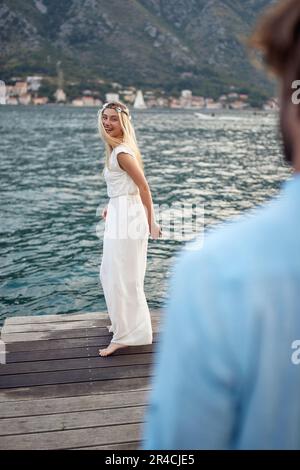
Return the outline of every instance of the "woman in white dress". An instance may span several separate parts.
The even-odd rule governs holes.
[[[150,189],[144,174],[142,159],[137,143],[128,108],[121,102],[107,102],[98,113],[98,124],[100,135],[105,145],[106,157],[104,172],[109,200],[108,206],[104,209],[102,215],[105,220],[105,228],[103,244],[103,254],[100,269],[100,278],[103,289],[111,324],[108,330],[114,334],[107,348],[99,350],[100,356],[108,356],[123,347],[150,344],[152,343],[152,335],[151,318],[144,291],[144,279],[146,268],[148,239],[149,233],[154,240],[161,236],[161,228],[156,222]]]

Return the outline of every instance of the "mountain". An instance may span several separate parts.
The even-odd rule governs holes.
[[[118,82],[125,86],[133,86],[151,89],[163,89],[174,94],[184,88],[190,88],[194,93],[216,96],[234,86],[241,91],[261,95],[271,94],[272,86],[262,71],[256,69],[251,65],[244,42],[257,18],[265,8],[274,2],[267,0],[63,0],[0,0],[0,34],[1,48],[0,55],[1,79],[7,80],[13,76],[23,76],[35,74],[46,75],[55,79],[58,61],[64,76],[65,83],[86,85],[98,80]]]

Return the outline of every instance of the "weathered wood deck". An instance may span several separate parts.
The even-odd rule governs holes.
[[[107,313],[89,313],[77,315],[55,315],[18,317],[6,319],[1,332],[1,338],[6,344],[6,364],[0,364],[0,449],[138,449],[140,445],[141,429],[147,404],[147,398],[151,383],[152,366],[161,312],[155,309],[151,313],[154,336],[154,345],[131,347],[117,351],[114,355],[103,358],[98,355],[98,349],[109,344],[111,336],[107,329],[109,322]]]

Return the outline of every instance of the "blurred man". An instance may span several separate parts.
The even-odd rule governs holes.
[[[185,250],[179,258],[171,284],[170,295],[160,346],[144,437],[144,449],[300,449],[300,352],[299,347],[300,341],[300,106],[296,97],[296,81],[300,79],[300,0],[284,0],[265,16],[257,28],[251,42],[257,48],[262,51],[265,61],[280,79],[281,106],[280,121],[286,159],[294,168],[293,178],[283,184],[279,197],[240,219],[211,232],[205,241],[204,248],[198,251]]]

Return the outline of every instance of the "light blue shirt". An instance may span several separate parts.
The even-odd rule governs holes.
[[[185,249],[181,253],[175,267],[159,346],[143,438],[143,449],[300,449],[300,364],[293,363],[293,342],[300,339],[300,175],[298,174],[284,184],[278,197],[211,232],[205,239],[203,248],[195,251]]]

